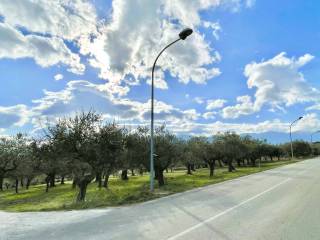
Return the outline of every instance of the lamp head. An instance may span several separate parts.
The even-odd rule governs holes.
[[[193,33],[193,30],[191,28],[187,28],[183,30],[179,33],[179,35],[180,39],[184,40]]]

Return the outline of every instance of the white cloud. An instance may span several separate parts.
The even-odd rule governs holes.
[[[227,101],[223,99],[214,99],[210,100],[207,100],[207,104],[206,108],[207,110],[211,110],[215,109],[222,108]]]
[[[60,64],[67,64],[71,72],[82,74],[86,67],[80,63],[80,55],[87,55],[92,66],[101,69],[100,77],[107,79],[109,87],[113,90],[113,94],[124,95],[130,90],[129,86],[143,80],[148,80],[150,73],[150,68],[156,55],[163,47],[176,38],[180,30],[186,26],[190,26],[195,30],[193,35],[186,41],[177,44],[168,50],[159,60],[159,75],[167,72],[183,83],[194,82],[200,84],[204,84],[210,79],[220,75],[220,70],[212,65],[221,59],[220,55],[196,28],[203,26],[200,11],[222,6],[229,9],[247,5],[247,0],[191,0],[187,2],[183,0],[170,1],[162,0],[112,0],[112,15],[107,19],[99,20],[94,6],[91,1],[83,0],[57,0],[53,1],[41,0],[26,1],[20,0],[1,0],[0,5],[0,13],[4,18],[6,31],[11,30],[11,44],[2,44],[2,49],[9,49],[2,51],[2,57],[18,59],[27,57],[34,58],[37,64],[44,67]],[[221,28],[219,23],[206,21],[205,25],[213,29],[214,34],[217,38]],[[165,89],[169,86],[161,79],[156,82],[157,87]],[[79,48],[79,53],[70,52],[69,44]],[[8,40],[1,35],[0,41]]]
[[[64,77],[62,74],[56,74],[54,77],[55,80],[58,81],[62,80]]]
[[[54,37],[51,38],[34,35],[24,35],[20,32],[9,25],[5,23],[0,23],[0,58],[9,58],[13,59],[26,58],[33,58],[37,64],[43,67],[48,67],[60,63],[64,64],[69,66],[69,71],[76,73],[82,73],[84,70],[84,65],[80,63],[80,57],[76,54],[72,53],[65,44],[62,39]]]
[[[44,92],[45,96],[43,98],[32,101],[36,106],[31,109],[33,114],[33,121],[35,124],[38,120],[49,119],[54,119],[81,111],[95,110],[103,115],[110,120],[115,119],[128,123],[145,123],[149,121],[150,117],[150,101],[144,102],[138,102],[123,98],[116,98],[113,95],[105,85],[94,84],[84,80],[68,81],[66,88],[60,91],[55,92],[47,91]],[[154,110],[156,122],[165,122],[194,121],[200,116],[194,109],[181,110],[163,102],[155,100],[155,106]]]
[[[207,112],[202,115],[204,119],[208,119],[206,120],[211,119],[215,119],[216,112]]]
[[[89,1],[83,0],[56,0],[52,1],[44,0],[1,0],[0,5],[0,14],[5,17],[5,22],[10,25],[16,27],[23,27],[29,31],[35,33],[47,34],[69,40],[75,40],[83,43],[86,38],[89,39],[91,34],[97,32],[97,18],[95,8]]]
[[[255,134],[270,132],[275,132],[288,133],[289,131],[290,122],[283,122],[277,119],[254,123],[229,123],[225,122],[217,121],[213,123],[205,123],[185,122],[180,124],[176,124],[168,125],[168,127],[177,133],[182,134],[188,134],[205,135],[209,136],[221,132],[225,132],[229,131],[231,132],[235,132],[239,134]],[[320,121],[317,115],[313,113],[314,114],[308,114],[304,116],[303,120],[300,121],[293,127],[292,132],[305,132],[309,133],[314,131],[314,129],[320,129]]]
[[[315,113],[311,113],[303,116],[303,119],[302,119],[295,124],[292,129],[292,132],[302,131],[305,132],[313,132],[318,129],[320,129],[320,121],[317,114]]]
[[[219,22],[215,22],[203,21],[203,26],[207,28],[211,28],[212,29],[212,33],[215,38],[215,39],[219,40],[219,33],[220,33],[222,29],[220,24]]]
[[[1,0],[0,5],[0,13],[4,18],[4,22],[0,27],[0,58],[10,58],[14,59],[23,58],[34,58],[37,64],[43,67],[47,67],[61,63],[69,66],[69,71],[81,75],[86,67],[80,63],[80,58],[79,54],[73,53],[65,43],[65,39],[71,44],[79,47],[82,54],[89,54],[88,49],[93,37],[97,35],[99,23],[98,23],[95,9],[93,5],[86,0],[53,0],[55,1],[39,0],[28,1],[22,0]]]
[[[260,110],[263,105],[268,104],[273,108],[280,108],[282,105],[289,106],[297,103],[313,101],[318,99],[319,91],[309,85],[306,81],[303,74],[298,70],[311,61],[314,57],[310,54],[306,54],[298,58],[288,58],[284,52],[269,60],[258,63],[254,62],[246,66],[244,74],[248,79],[247,83],[249,88],[256,88],[255,99],[254,105],[255,109]]]
[[[237,118],[242,115],[248,115],[253,113],[256,111],[253,103],[250,96],[246,95],[245,96],[241,96],[237,97],[237,102],[239,103],[234,106],[228,106],[223,109],[222,110],[222,117],[225,118]]]
[[[0,106],[0,129],[5,129],[14,126],[18,127],[23,125],[28,122],[30,115],[30,113],[25,105],[14,105],[16,106],[12,106],[6,107]]]
[[[205,103],[204,102],[204,99],[200,97],[196,97],[193,99],[196,103],[201,104]]]
[[[287,107],[298,103],[313,102],[319,102],[320,100],[319,96],[320,92],[318,89],[314,88],[305,80],[304,76],[300,70],[300,68],[304,66],[314,58],[311,54],[306,54],[298,58],[288,58],[284,52],[282,52],[271,59],[257,63],[258,62],[253,62],[245,66],[244,75],[248,78],[247,83],[249,89],[253,88],[256,90],[255,95],[255,99],[252,101],[250,96],[237,97],[238,104],[234,106],[229,106],[223,109],[223,117],[228,118],[236,118],[242,115],[248,115],[260,111],[263,106],[269,106],[271,111],[280,110],[285,111],[285,107]]]
[[[158,72],[167,72],[178,79],[181,83],[188,83],[192,81],[199,84],[204,84],[209,80],[221,74],[220,70],[212,65],[222,59],[219,54],[198,30],[197,28],[203,25],[200,15],[200,11],[225,5],[245,5],[245,1],[209,1],[205,0],[197,1],[193,0],[189,1],[141,0],[133,0],[129,1],[121,0],[114,0],[112,3],[112,15],[105,27],[100,29],[101,35],[88,47],[92,57],[89,62],[92,66],[101,69],[100,77],[104,78],[113,85],[121,85],[123,81],[128,75],[133,76],[132,81],[136,82],[138,80],[149,78],[151,70],[150,69],[156,56],[163,47],[177,38],[180,30],[187,26],[191,27],[195,30],[193,35],[189,37],[186,41],[182,41],[169,48],[159,60],[158,65],[159,66]],[[206,22],[206,27],[212,27],[217,37],[220,30],[220,23],[212,22]],[[166,87],[161,80],[160,88]]]
[[[98,85],[82,80],[68,82],[65,89],[57,92],[44,91],[45,97],[34,101],[34,107],[28,109],[25,105],[20,105],[8,107],[0,107],[0,129],[4,134],[3,129],[9,128],[13,126],[23,126],[31,120],[35,127],[40,128],[46,125],[40,125],[48,120],[53,121],[59,117],[68,116],[80,111],[94,109],[99,113],[103,114],[104,118],[110,120],[116,119],[118,121],[127,125],[149,124],[150,112],[150,101],[144,102],[131,101],[130,99],[116,98],[106,90],[104,85]],[[230,131],[234,131],[240,134],[246,133],[283,132],[289,132],[289,122],[283,122],[278,119],[254,123],[232,123],[217,121],[213,123],[205,124],[196,122],[201,115],[194,109],[182,110],[161,101],[155,101],[155,119],[157,124],[161,124],[165,122],[168,127],[177,134],[195,134],[210,135],[219,132]],[[306,116],[294,126],[293,131],[311,132],[315,129],[320,129],[320,121],[316,113],[304,115]],[[214,119],[216,112],[206,112],[201,116],[206,119]],[[243,102],[251,98],[243,97],[238,102]]]
[[[160,79],[159,76],[156,76],[154,79],[154,87],[165,90],[166,89],[168,89],[168,85],[166,81],[164,79],[164,74],[161,74],[162,76]],[[148,79],[147,82],[147,84],[151,85],[151,79]]]

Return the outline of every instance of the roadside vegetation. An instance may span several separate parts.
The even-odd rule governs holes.
[[[37,138],[33,138],[20,134],[10,137],[0,139],[0,210],[23,211],[78,209],[120,205],[144,201],[186,190],[231,179],[294,162],[290,157],[290,144],[275,145],[247,136],[240,136],[234,133],[223,133],[208,137],[191,137],[187,139],[179,138],[167,130],[165,126],[157,127],[155,135],[155,147],[156,151],[155,166],[155,178],[158,184],[154,193],[149,193],[149,129],[145,127],[139,127],[133,130],[122,127],[114,123],[104,123],[96,112],[78,113],[75,117],[59,119],[55,124],[47,126],[43,135]],[[301,158],[319,154],[319,146],[302,141],[294,141],[293,146],[296,157]]]
[[[291,163],[297,162],[297,160],[291,161],[287,161],[263,162],[261,167],[239,167],[235,172],[228,172],[227,168],[218,168],[215,172],[214,177],[208,177],[209,169],[198,169],[191,175],[186,174],[186,170],[176,170],[163,174],[165,175],[167,184],[161,188],[156,187],[154,194],[149,192],[149,175],[139,176],[130,176],[130,181],[124,181],[119,177],[114,176],[110,177],[110,184],[108,189],[99,189],[94,182],[88,185],[86,199],[84,202],[76,202],[77,190],[72,188],[72,182],[66,182],[64,185],[58,184],[48,192],[42,190],[46,187],[43,184],[31,186],[28,190],[22,188],[17,196],[13,190],[4,190],[0,195],[0,202],[1,210],[12,211],[41,211],[62,210],[81,209],[94,208],[108,206],[116,206],[141,202],[176,193],[228,180],[265,170],[270,169]]]

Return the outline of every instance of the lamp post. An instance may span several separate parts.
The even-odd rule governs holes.
[[[291,159],[292,161],[294,156],[293,152],[292,137],[291,129],[292,129],[293,124],[302,119],[303,117],[302,116],[292,122],[290,126],[290,137],[291,151]]]
[[[150,191],[154,191],[154,72],[156,65],[156,63],[158,59],[165,50],[177,42],[181,40],[185,40],[185,39],[194,32],[191,28],[187,28],[185,29],[179,33],[179,38],[175,40],[169,44],[164,48],[163,48],[157,56],[154,62],[152,69],[151,90],[151,126],[150,145]]]
[[[317,133],[320,133],[320,130],[316,131],[312,133],[311,134],[311,145],[313,142],[313,135]]]

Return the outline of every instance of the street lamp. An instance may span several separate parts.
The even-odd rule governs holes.
[[[293,154],[293,150],[292,139],[292,135],[291,130],[294,123],[302,119],[303,117],[302,116],[292,122],[290,126],[290,137],[291,151],[291,159],[293,160],[294,155]]]
[[[311,134],[311,145],[313,142],[313,135],[317,133],[320,133],[320,130],[317,131],[312,133]]]
[[[194,32],[191,28],[187,28],[185,29],[179,33],[179,38],[169,44],[164,48],[163,48],[157,56],[154,62],[152,69],[151,90],[151,126],[150,147],[150,191],[154,191],[154,72],[156,65],[156,63],[158,59],[165,50],[177,42],[181,40],[185,40],[185,39]]]

